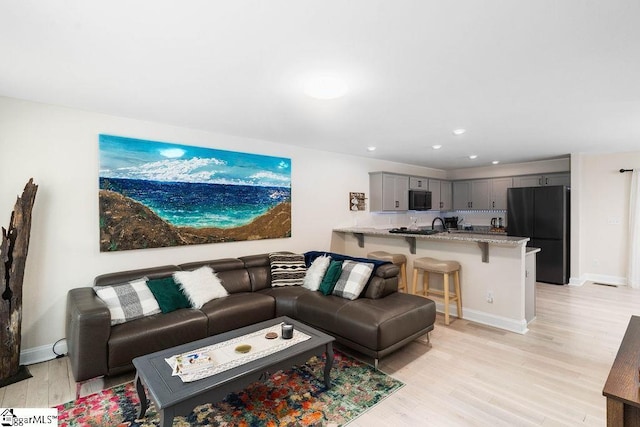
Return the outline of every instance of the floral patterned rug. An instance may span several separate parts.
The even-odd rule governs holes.
[[[175,417],[173,427],[208,426],[310,426],[343,425],[352,420],[403,386],[402,382],[336,351],[331,375],[332,387],[328,391],[323,383],[324,358],[312,358],[304,365],[276,373],[265,381],[253,383],[241,392],[229,394],[222,402],[198,406],[187,417]],[[154,427],[159,425],[159,416],[152,402],[144,419],[136,419],[139,406],[139,400],[133,383],[128,383],[57,406],[60,427],[112,426],[117,427]]]

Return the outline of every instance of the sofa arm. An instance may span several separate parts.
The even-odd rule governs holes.
[[[71,289],[67,296],[66,323],[66,334],[68,353],[74,377],[77,382],[83,381],[108,374],[107,356],[108,352],[107,346],[111,330],[110,319],[110,313],[103,301],[98,298],[93,288],[89,287]]]
[[[375,271],[374,275],[370,280],[364,292],[364,298],[377,299],[382,298],[398,290],[398,282],[399,266],[390,263],[388,264],[380,265]]]

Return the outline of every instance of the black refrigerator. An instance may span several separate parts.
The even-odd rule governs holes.
[[[566,186],[543,186],[538,187],[509,188],[507,199],[507,235],[512,236],[531,237],[526,246],[541,248],[536,257],[536,281],[557,284],[568,284],[570,274],[570,189]]]

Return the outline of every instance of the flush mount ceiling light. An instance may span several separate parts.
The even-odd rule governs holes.
[[[477,158],[478,156],[474,154],[475,155],[471,155],[470,154],[469,159],[473,160]]]
[[[339,98],[345,95],[348,90],[347,84],[340,78],[336,76],[327,74],[323,74],[310,77],[307,80],[304,84],[304,93],[310,97],[323,100],[327,100]]]
[[[376,150],[376,147],[374,146],[369,146],[368,148],[367,146],[367,151],[372,152]]]
[[[434,145],[431,147],[435,150],[441,149],[442,147],[442,145]]]
[[[495,164],[494,165],[501,163],[497,160],[495,160],[491,162],[493,163],[491,164]]]
[[[460,128],[458,129],[453,130],[453,134],[457,136],[464,134],[466,131],[466,129]]]

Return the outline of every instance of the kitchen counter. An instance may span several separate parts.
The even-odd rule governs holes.
[[[450,241],[471,242],[477,243],[482,252],[482,258],[483,262],[489,262],[489,244],[497,245],[518,246],[525,245],[529,238],[523,237],[508,236],[503,233],[493,233],[489,234],[475,233],[468,231],[443,231],[436,234],[426,234],[404,233],[400,232],[390,233],[388,229],[369,228],[359,227],[351,227],[347,228],[336,228],[333,232],[352,233],[357,238],[360,247],[364,247],[364,236],[395,236],[404,237],[408,243],[411,255],[416,253],[416,239],[437,241],[442,240]]]
[[[461,263],[460,277],[461,281],[463,313],[465,319],[519,333],[527,333],[527,323],[535,318],[535,271],[535,261],[537,249],[527,248],[526,244],[531,239],[523,237],[508,236],[504,233],[495,233],[489,234],[453,231],[427,235],[407,233],[390,233],[388,229],[368,227],[341,227],[333,229],[331,245],[331,251],[362,257],[373,251],[384,251],[404,254],[407,258],[407,271],[409,288],[412,289],[413,273],[413,261],[418,258],[429,257],[445,260],[455,260]],[[430,274],[430,286],[442,289],[442,275]],[[422,285],[422,274],[417,279],[418,292]],[[457,315],[455,304],[450,308],[453,315]],[[443,311],[443,305],[437,302],[437,311]]]

